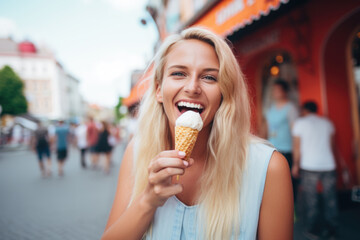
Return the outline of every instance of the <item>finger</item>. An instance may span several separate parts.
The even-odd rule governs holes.
[[[154,187],[154,192],[158,197],[163,198],[168,198],[174,195],[181,193],[183,190],[183,186],[180,184],[173,184],[169,186],[158,185]]]
[[[195,162],[193,158],[189,158],[188,160],[189,166],[188,167],[192,166],[194,163]]]
[[[157,172],[165,168],[170,168],[168,167],[177,168],[186,168],[189,164],[189,163],[185,161],[178,158],[160,158],[151,162],[148,169],[149,173],[152,172]]]
[[[157,184],[162,183],[167,180],[169,180],[169,183],[171,183],[171,177],[177,175],[183,175],[184,173],[184,169],[180,168],[165,168],[160,171],[156,173],[152,172],[152,174],[151,172],[148,179],[150,184],[156,185]]]
[[[186,154],[186,153],[183,152],[178,150],[166,150],[168,151],[163,151],[158,154],[157,158],[184,158]]]

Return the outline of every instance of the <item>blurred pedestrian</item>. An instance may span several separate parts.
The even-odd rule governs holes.
[[[76,147],[77,144],[76,139],[76,135],[75,130],[76,132],[77,124],[75,122],[71,122],[69,126],[69,142],[72,146]]]
[[[15,124],[12,129],[12,146],[17,147],[19,146],[22,140],[22,127],[20,125],[16,124]]]
[[[298,111],[296,106],[289,100],[288,95],[290,89],[289,85],[285,80],[281,79],[277,79],[274,83],[272,87],[272,98],[273,102],[269,109],[266,111],[265,116],[266,137],[273,145],[278,151],[284,155],[288,162],[290,169],[291,169],[293,161],[292,150],[293,146],[292,141],[291,129],[294,123],[298,116]],[[298,183],[297,179],[293,178],[292,179],[294,198],[296,201],[297,193],[297,187]]]
[[[55,129],[55,136],[56,146],[58,165],[58,172],[59,176],[63,176],[64,174],[64,169],[63,171],[64,164],[68,154],[69,133],[69,127],[65,125],[63,120],[60,120],[58,124]]]
[[[98,135],[99,135],[97,126],[92,117],[89,117],[89,119],[87,125],[87,139],[88,147],[90,151],[92,164],[92,168],[96,168],[97,155],[96,150],[96,146],[98,139]]]
[[[118,125],[114,123],[111,126],[111,134],[112,138],[111,139],[113,140],[110,140],[110,145],[112,145],[114,147],[121,142],[121,131],[119,127],[120,126],[116,126]]]
[[[129,117],[127,125],[127,139],[129,143],[130,141],[133,137],[136,132],[137,126],[137,116],[138,112],[137,108],[134,107],[130,109],[129,114],[130,117]]]
[[[325,235],[326,239],[330,239],[336,236],[337,218],[338,212],[336,194],[336,168],[334,150],[334,138],[335,130],[333,125],[327,118],[317,115],[317,106],[315,102],[309,101],[303,104],[302,110],[303,116],[295,122],[293,130],[294,140],[294,163],[292,169],[292,175],[296,178],[300,176],[305,201],[306,213],[306,229],[304,234],[311,239],[318,239],[321,235]],[[322,187],[322,200],[325,217],[324,222],[318,221],[319,217],[319,209],[318,188],[319,183]]]
[[[88,146],[87,139],[87,127],[85,123],[83,121],[82,123],[78,125],[75,129],[75,139],[77,146],[80,151],[81,158],[81,164],[82,168],[86,168],[86,161],[85,157],[87,149],[87,144]]]
[[[109,140],[111,136],[110,131],[109,124],[104,121],[101,122],[101,127],[99,131],[99,135],[98,140],[96,146],[96,152],[94,164],[97,166],[99,158],[103,155],[105,156],[105,163],[104,170],[106,174],[109,174],[110,172],[111,155],[112,147],[110,144]]]
[[[121,142],[120,129],[114,122],[113,124],[109,125],[109,131],[110,137],[109,135],[108,141],[111,147],[110,158],[110,167],[112,167],[114,165],[112,156],[114,148]]]
[[[50,176],[51,174],[51,163],[49,137],[48,130],[39,122],[33,136],[32,142],[33,148],[37,155],[41,172],[42,177]]]

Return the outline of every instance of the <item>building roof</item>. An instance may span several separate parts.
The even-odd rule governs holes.
[[[37,51],[35,46],[32,42],[28,41],[24,41],[18,44],[18,50],[22,53],[34,53],[34,55]]]
[[[18,43],[11,38],[10,37],[8,38],[0,38],[0,55],[3,56],[11,56],[32,57],[49,58],[53,59],[54,57],[53,52],[49,49],[43,46],[39,48],[33,43],[27,40]]]
[[[18,53],[18,44],[10,38],[0,38],[0,53],[9,53],[14,54]]]

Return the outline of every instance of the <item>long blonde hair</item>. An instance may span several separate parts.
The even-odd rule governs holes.
[[[213,46],[218,58],[220,66],[218,77],[218,82],[222,96],[222,102],[214,118],[210,135],[207,145],[208,153],[206,166],[201,180],[201,188],[198,202],[199,206],[199,216],[200,222],[204,222],[204,239],[230,239],[233,233],[238,233],[241,219],[240,198],[242,179],[250,138],[250,109],[246,84],[242,73],[235,57],[227,43],[217,35],[205,29],[195,27],[184,30],[179,34],[168,37],[162,45],[154,59],[154,73],[150,86],[143,99],[140,106],[138,124],[138,130],[135,135],[134,154],[134,176],[135,180],[132,199],[139,195],[145,188],[148,182],[148,175],[147,168],[150,161],[160,152],[171,148],[171,138],[168,120],[161,103],[156,100],[156,86],[161,86],[166,58],[172,46],[181,41],[192,39],[200,40]]]

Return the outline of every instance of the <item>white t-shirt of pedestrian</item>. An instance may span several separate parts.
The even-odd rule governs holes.
[[[306,116],[301,118],[300,118],[295,122],[292,130],[293,136],[300,138],[300,168],[304,170],[313,171],[331,171],[336,169],[335,159],[332,150],[331,144],[331,140],[332,136],[335,132],[334,126],[328,119],[319,116],[315,114],[310,114]]]
[[[87,147],[87,126],[83,124],[81,124],[75,129],[75,133],[77,141],[77,144],[80,149],[88,148]]]

